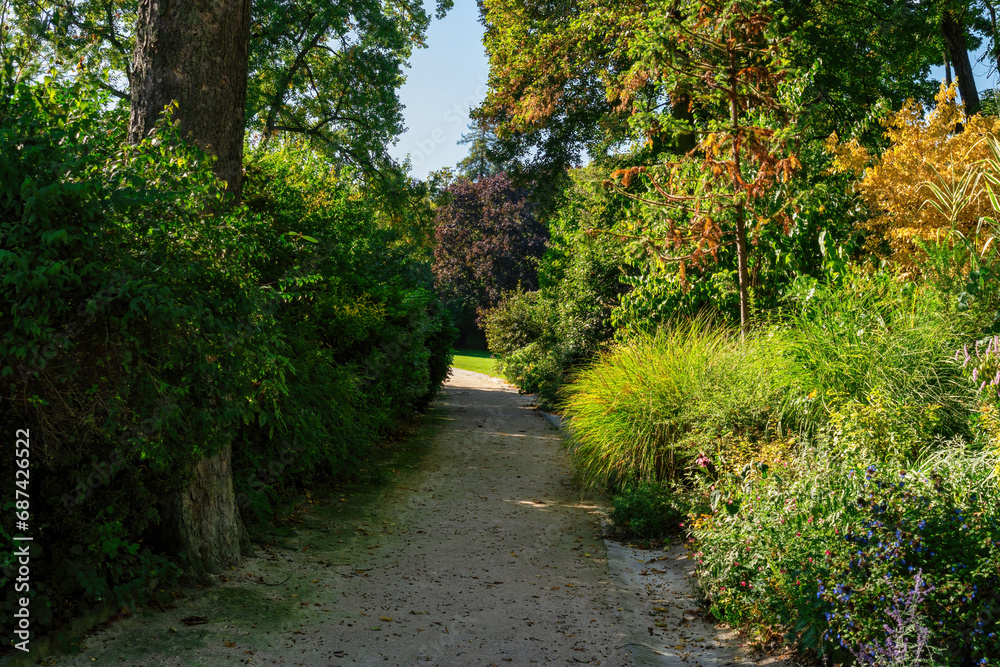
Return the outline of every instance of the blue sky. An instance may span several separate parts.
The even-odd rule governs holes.
[[[404,158],[409,153],[412,163],[411,176],[424,179],[428,172],[455,164],[467,155],[469,146],[456,143],[467,130],[469,109],[478,105],[485,96],[487,88],[488,62],[482,43],[483,27],[478,21],[478,8],[475,0],[456,0],[454,7],[443,20],[433,20],[428,32],[427,48],[416,51],[411,59],[411,66],[407,71],[407,81],[399,92],[401,101],[405,105],[404,116],[407,130],[389,153],[395,157]],[[434,2],[426,2],[427,11],[433,11]]]

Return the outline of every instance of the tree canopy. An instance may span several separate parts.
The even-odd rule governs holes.
[[[245,121],[256,146],[265,146],[277,132],[302,134],[339,161],[359,166],[365,173],[386,175],[398,167],[385,150],[403,130],[402,106],[396,93],[405,79],[404,68],[414,49],[425,46],[425,37],[431,18],[420,0],[346,0],[342,2],[259,0],[252,3],[249,43],[249,63]],[[53,66],[90,79],[123,100],[130,99],[132,56],[135,46],[136,4],[115,0],[1,0],[0,11],[5,17],[0,48],[15,57],[25,76],[35,76]],[[439,0],[436,14],[443,17],[453,0]]]

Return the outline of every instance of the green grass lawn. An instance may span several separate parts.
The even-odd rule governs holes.
[[[492,376],[498,376],[489,352],[485,350],[465,349],[456,349],[452,367],[484,374]]]

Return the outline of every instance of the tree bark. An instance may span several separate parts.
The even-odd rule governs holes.
[[[140,0],[139,5],[132,73],[131,112],[129,126],[129,142],[137,143],[147,136],[167,105],[175,101],[182,134],[217,157],[214,172],[227,183],[227,191],[238,200],[241,188],[250,19],[250,0]]]
[[[991,36],[992,48],[997,74],[1000,75],[1000,46],[997,42],[998,38],[998,26],[996,8],[993,3],[988,0],[983,1],[988,10],[990,15]]]
[[[738,203],[735,208],[736,246],[737,252],[741,326],[741,336],[745,336],[750,327],[749,298],[748,245],[746,231],[746,212],[744,203]],[[734,52],[730,50],[729,59],[729,105],[732,139],[731,157],[736,178],[734,180],[734,194],[739,194],[740,185],[738,181],[741,173],[740,130],[739,120],[740,106],[737,97],[737,78],[740,67]]]
[[[980,111],[980,102],[966,43],[964,26],[956,17],[953,11],[945,11],[941,26],[942,33],[949,56],[954,69],[962,101],[965,105],[966,116],[972,116]]]
[[[190,575],[200,578],[206,573],[218,574],[225,567],[239,563],[244,553],[249,553],[250,545],[240,514],[233,487],[231,465],[231,446],[227,446],[213,456],[201,459],[195,463],[192,480],[185,489],[165,499],[165,522],[169,540],[178,553],[183,553],[185,568]]]
[[[217,157],[214,170],[237,202],[241,192],[245,107],[249,60],[250,0],[139,0],[135,53],[133,58],[129,141],[135,144],[147,137],[168,104],[177,103],[175,114],[183,136]],[[185,556],[188,572],[198,577],[238,562],[249,546],[234,495],[230,462],[231,447],[227,445],[218,453],[195,463],[192,479],[187,488],[164,501],[166,539]]]
[[[691,108],[691,101],[688,95],[679,94],[672,106],[671,113],[674,118],[684,121],[690,124],[693,120],[693,112]],[[697,144],[697,138],[695,134],[691,133],[683,133],[678,135],[676,150],[678,154],[686,154],[695,148]]]

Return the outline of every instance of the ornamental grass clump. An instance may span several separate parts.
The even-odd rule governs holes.
[[[587,485],[617,489],[636,481],[679,480],[700,453],[716,449],[721,440],[761,440],[780,424],[785,398],[792,386],[800,381],[793,366],[781,354],[782,345],[776,343],[779,333],[742,339],[737,331],[715,325],[703,317],[664,328],[655,335],[643,335],[600,356],[595,364],[579,373],[566,389],[565,413],[569,426],[569,442],[580,477]]]

